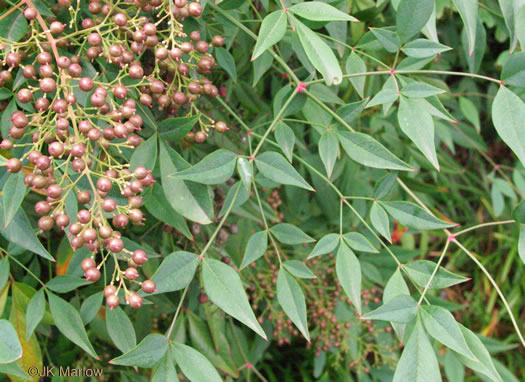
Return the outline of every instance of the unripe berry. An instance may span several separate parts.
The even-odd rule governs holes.
[[[28,8],[23,11],[24,15],[28,20],[32,20],[36,19],[38,13],[34,7],[30,7]]]
[[[138,249],[133,252],[132,258],[133,262],[140,266],[141,265],[143,265],[148,259],[146,252],[142,250]]]
[[[58,226],[62,229],[64,229],[70,222],[70,220],[68,216],[64,214],[59,214],[61,215],[56,216],[55,220],[57,225]]]
[[[95,282],[99,280],[101,275],[100,270],[95,267],[93,268],[91,268],[86,271],[85,270],[84,276],[88,281]]]
[[[102,204],[102,209],[106,212],[113,212],[116,208],[117,207],[116,202],[112,199],[105,199]]]
[[[22,166],[21,161],[17,158],[10,158],[7,162],[6,166],[9,173],[17,173],[21,170]]]
[[[91,214],[88,210],[84,209],[81,210],[77,212],[77,219],[80,223],[85,224],[89,223],[91,220]]]
[[[146,293],[152,293],[156,291],[156,284],[154,281],[150,280],[145,280],[142,284],[142,290]]]
[[[22,103],[27,103],[31,101],[32,99],[32,92],[28,89],[27,89],[23,88],[25,89],[20,89],[17,94],[17,96],[18,100]]]
[[[113,285],[107,285],[104,289],[103,293],[106,298],[112,295],[115,295],[116,291],[117,293],[117,288]]]
[[[109,240],[107,247],[110,251],[114,253],[118,253],[121,252],[124,247],[124,245],[123,241],[119,238],[113,238]]]
[[[143,302],[143,300],[141,296],[134,292],[130,292],[127,298],[127,301],[131,308],[137,309],[141,307]]]
[[[136,280],[139,276],[139,274],[136,268],[130,267],[125,270],[124,275],[128,280]]]
[[[35,212],[40,215],[45,215],[49,212],[51,208],[50,204],[46,201],[40,201],[35,204]]]
[[[106,297],[106,304],[110,309],[111,310],[119,306],[120,305],[120,301],[118,296],[114,294],[113,294]]]
[[[53,227],[54,223],[53,219],[49,216],[42,216],[38,221],[38,227],[43,231],[47,231],[51,229]]]
[[[59,198],[62,194],[62,188],[60,185],[56,184],[52,184],[48,186],[47,191],[48,196],[49,196],[56,199],[57,198]],[[42,157],[45,158],[47,157]]]

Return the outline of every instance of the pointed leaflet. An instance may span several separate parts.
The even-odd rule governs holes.
[[[403,324],[407,324],[414,319],[418,310],[417,302],[411,297],[406,295],[399,295],[376,309],[364,315],[363,318],[373,320],[383,320]]]
[[[474,50],[476,39],[477,26],[478,14],[478,0],[453,0],[455,5],[459,12],[465,26],[467,36],[468,44],[468,50],[470,55]]]
[[[465,365],[473,370],[477,371],[489,377],[492,381],[499,382],[503,381],[496,369],[489,353],[481,340],[472,331],[460,324],[458,324],[469,348],[476,358],[476,361],[457,353],[456,354]]]
[[[325,131],[321,137],[319,141],[319,155],[325,167],[328,178],[330,178],[338,156],[339,156],[339,143],[336,132],[330,129]]]
[[[253,178],[253,162],[241,157],[239,157],[237,163],[237,171],[246,190],[250,191],[251,187],[251,183]]]
[[[413,280],[422,287],[426,287],[427,284],[434,270],[436,265],[434,262],[426,260],[418,260],[404,265],[405,269]],[[431,281],[429,288],[434,289],[444,288],[470,280],[466,278],[455,274],[440,266],[437,272]]]
[[[26,187],[24,181],[25,174],[21,171],[15,174],[9,174],[9,175],[2,189],[2,194],[4,209],[4,228],[8,226],[11,221],[14,217],[21,205],[26,193]]]
[[[392,301],[395,297],[402,296],[411,296],[407,285],[401,273],[400,268],[397,268],[390,278],[385,286],[383,294],[383,304]],[[400,341],[404,342],[406,324],[392,323],[393,328]]]
[[[438,219],[431,215],[425,210],[414,203],[402,201],[385,201],[380,203],[390,215],[401,224],[417,230],[428,230],[448,228],[454,226],[454,224],[448,223]]]
[[[309,1],[296,4],[288,8],[289,11],[303,18],[314,21],[350,21],[357,22],[358,20],[354,17],[345,13],[330,5],[319,1]]]
[[[523,2],[516,0],[498,0],[499,4],[505,20],[505,23],[509,32],[510,40],[510,53],[512,54],[517,44],[518,40],[516,32],[516,17],[518,13],[518,7],[524,4]]]
[[[459,103],[460,109],[469,122],[473,124],[479,134],[480,133],[481,125],[480,121],[479,112],[473,102],[469,98],[463,97],[459,97]]]
[[[179,170],[189,167],[181,157],[180,162],[175,165],[170,156],[167,146],[161,142],[160,151],[160,162],[162,182],[165,195],[172,207],[179,213],[190,220],[203,224],[208,224],[212,222],[213,212],[213,208],[207,186],[193,184],[193,185],[188,184],[183,180],[176,179],[169,175]],[[173,151],[174,155],[178,155]]]
[[[415,35],[426,25],[432,14],[434,7],[434,0],[401,0],[397,9],[396,18],[396,28],[399,36],[402,42],[407,42]]]
[[[64,336],[77,345],[93,357],[98,359],[99,358],[88,339],[83,323],[77,310],[70,304],[66,301],[50,292],[48,292],[48,297],[51,314],[55,324],[59,330]]]
[[[27,306],[26,315],[26,341],[30,338],[34,330],[43,318],[45,311],[45,301],[44,290],[42,287],[38,292],[33,295]]]
[[[226,71],[235,83],[237,80],[237,72],[234,58],[229,51],[221,47],[219,47],[214,49],[214,54],[217,60],[217,64]]]
[[[314,66],[323,76],[327,85],[337,85],[341,83],[343,76],[338,60],[332,50],[317,34],[302,23],[294,18],[295,23],[300,42],[304,49],[307,56]]]
[[[353,50],[346,61],[346,73],[352,75],[350,74],[362,73],[366,72],[366,65],[362,58],[357,55]],[[356,77],[350,77],[349,79],[355,89],[362,99],[364,95],[364,91],[366,76],[360,76]]]
[[[366,134],[355,132],[340,132],[338,135],[340,141],[347,155],[353,160],[368,167],[398,170],[411,171],[414,169],[398,158],[380,143],[370,136]]]
[[[332,233],[326,235],[317,242],[314,248],[308,257],[308,259],[318,256],[324,255],[329,253],[335,250],[339,244],[340,238],[339,234]]]
[[[427,332],[438,341],[449,348],[465,356],[474,360],[476,359],[474,355],[470,350],[462,334],[459,326],[451,313],[447,310],[445,308],[433,305],[426,305],[421,308],[421,318]]]
[[[267,249],[268,243],[268,235],[266,231],[260,231],[253,234],[248,241],[244,255],[242,263],[240,268],[241,270],[264,255]]]
[[[374,253],[378,253],[378,251],[370,242],[365,236],[357,232],[351,232],[344,234],[343,238],[350,247],[354,250],[364,252]]]
[[[150,171],[154,169],[157,157],[157,135],[155,134],[142,143],[134,150],[130,160],[130,170],[133,172],[137,166],[143,166]]]
[[[163,293],[170,292],[182,289],[189,285],[194,276],[198,263],[198,256],[192,253],[184,251],[178,251],[169,255],[164,259],[151,278],[156,284],[156,287],[159,293]]]
[[[295,145],[295,135],[293,131],[285,122],[279,121],[275,129],[274,134],[277,142],[283,152],[286,156],[289,161],[292,161],[294,145]]]
[[[283,263],[284,268],[289,272],[289,273],[298,278],[312,279],[317,277],[312,273],[312,272],[303,262],[296,260],[288,260]]]
[[[401,94],[407,97],[412,98],[423,98],[441,94],[445,92],[443,89],[435,87],[426,83],[422,82],[412,82],[405,86],[401,90]],[[403,96],[401,99],[404,100]]]
[[[522,262],[525,264],[525,227],[523,224],[520,228],[519,238],[518,249],[519,256]]]
[[[140,367],[145,368],[152,368],[160,361],[165,354],[168,348],[168,340],[166,336],[158,334],[149,334],[136,346],[125,354],[111,360],[110,364],[116,365]]]
[[[9,224],[6,226],[4,221],[3,200],[0,203],[0,234],[9,241],[19,246],[39,255],[48,260],[54,261],[53,257],[49,254],[35,235],[23,209],[19,209]]]
[[[404,348],[400,359],[397,365],[394,375],[393,382],[441,382],[441,377],[438,362],[432,346],[424,329],[420,319],[417,318],[414,328]]]
[[[136,336],[134,328],[128,316],[118,305],[116,308],[105,310],[107,331],[112,341],[121,352],[126,353],[136,346]]]
[[[434,129],[434,124],[431,115],[423,109],[417,107],[417,104],[413,103],[410,98],[401,97],[398,112],[398,121],[402,130],[416,145],[419,149],[439,172],[439,165],[435,148]]]
[[[7,256],[0,260],[0,290],[3,289],[7,282],[9,278],[10,267],[9,260],[8,256]]]
[[[175,364],[171,354],[172,353],[171,348],[167,348],[169,349],[159,362],[153,369],[151,378],[151,382],[178,382],[179,380],[176,369],[175,368]]]
[[[358,313],[361,314],[361,269],[359,261],[351,249],[342,240],[341,242],[336,257],[336,272],[338,280],[346,293],[349,297]]]
[[[259,324],[251,308],[242,283],[237,272],[229,266],[219,261],[212,259],[206,259],[202,261],[202,275],[204,288],[211,301],[225,312],[238,320],[253,330],[258,334],[265,339],[267,338],[265,332]]]
[[[278,275],[277,282],[277,298],[284,311],[307,340],[310,342],[310,337],[307,324],[305,296],[298,283],[285,269],[281,268]]]
[[[268,151],[260,155],[259,154],[255,160],[256,168],[267,178],[278,183],[296,186],[312,191],[314,190],[280,153]]]
[[[512,150],[517,156],[521,163],[525,165],[525,126],[522,121],[525,121],[525,103],[519,97],[506,87],[501,86],[494,100],[492,107],[492,118],[496,130],[502,139]]]
[[[396,53],[400,46],[401,42],[400,42],[398,34],[394,31],[388,29],[380,28],[370,28],[371,32],[385,49],[386,50],[391,53]]]
[[[176,143],[182,140],[198,121],[199,116],[195,116],[191,117],[186,117],[170,118],[162,120],[158,125],[157,130],[161,139],[171,143]]]
[[[381,206],[378,202],[374,202],[371,208],[370,213],[370,217],[372,225],[377,232],[382,236],[389,242],[391,243],[391,236],[388,216],[385,210]]]
[[[8,321],[4,319],[0,319],[0,364],[5,364],[13,362],[17,360],[22,357],[22,347],[19,340],[16,332],[12,324]]]
[[[300,229],[292,224],[286,223],[281,223],[272,227],[270,230],[277,240],[284,244],[295,245],[307,243],[314,242],[315,240],[306,234]]]
[[[222,380],[216,370],[207,358],[202,355],[201,353],[189,346],[175,342],[171,344],[171,348],[175,360],[185,376],[191,381],[200,382],[221,382]]]
[[[182,171],[167,176],[176,179],[181,179],[206,184],[218,184],[226,182],[230,178],[234,171],[237,155],[229,150],[219,149],[208,155],[192,167]]]
[[[505,84],[520,87],[522,88],[525,87],[525,52],[517,52],[512,54],[509,59],[504,63],[501,75],[501,79]],[[524,16],[523,23],[525,28],[525,5],[522,9]],[[525,42],[522,44],[525,45]]]
[[[287,18],[285,12],[280,10],[268,14],[264,19],[262,23],[251,59],[253,61],[265,51],[272,46],[280,41],[285,36],[287,25]]]
[[[431,57],[435,55],[453,49],[434,41],[423,39],[417,39],[410,42],[403,46],[401,50],[409,57],[418,58],[424,58]]]
[[[94,294],[85,299],[81,306],[80,310],[80,314],[83,324],[86,325],[92,321],[96,316],[100,309],[104,298],[103,291]]]

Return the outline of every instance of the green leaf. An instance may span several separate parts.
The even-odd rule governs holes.
[[[357,132],[338,132],[338,137],[347,155],[353,160],[365,166],[376,168],[399,170],[408,171],[413,171],[412,167],[398,158],[380,143],[369,135]]]
[[[386,212],[380,204],[376,202],[374,202],[371,208],[370,213],[370,217],[372,225],[377,232],[382,236],[389,242],[391,243],[391,236],[388,216]]]
[[[455,225],[438,219],[431,215],[426,211],[424,209],[413,203],[404,201],[382,201],[380,203],[393,218],[403,225],[418,230],[429,230],[453,227]]]
[[[118,306],[113,309],[105,309],[106,328],[111,339],[117,348],[123,353],[128,352],[136,346],[136,338],[135,331],[131,322],[131,321],[125,312]]]
[[[22,346],[15,330],[12,324],[8,321],[4,319],[0,319],[0,364],[7,364],[15,361],[22,357]]]
[[[352,51],[348,58],[346,62],[346,73],[352,75],[350,74],[366,73],[366,65],[362,58]],[[364,96],[364,91],[366,76],[359,76],[355,77],[350,77],[349,79],[355,89],[361,98],[365,97]]]
[[[287,158],[290,162],[292,161],[293,153],[295,142],[295,135],[293,131],[285,122],[279,121],[276,126],[274,133],[276,141]]]
[[[469,99],[465,97],[459,97],[459,103],[460,109],[469,122],[473,124],[479,134],[481,127],[479,113],[476,107],[473,102]]]
[[[55,277],[46,283],[46,287],[52,291],[59,293],[67,293],[85,285],[91,284],[91,282],[83,278],[77,276],[69,275],[60,275]]]
[[[154,367],[152,373],[151,382],[178,382],[179,380],[171,354],[171,347],[169,347],[166,353],[162,358],[158,364]]]
[[[340,152],[339,147],[339,141],[336,132],[331,129],[325,131],[320,138],[318,148],[320,157],[325,167],[328,178],[330,178],[332,174],[335,164]]]
[[[291,274],[296,277],[298,278],[311,279],[316,278],[316,277],[312,272],[303,262],[296,260],[288,260],[283,263],[284,268]]]
[[[171,118],[163,120],[159,123],[157,131],[158,131],[160,137],[167,141],[167,142],[176,143],[182,140],[198,121],[198,116],[192,116],[194,117],[189,117]]]
[[[458,324],[464,337],[468,347],[477,359],[473,360],[458,353],[456,353],[457,357],[462,361],[462,363],[471,369],[481,373],[488,377],[493,381],[500,382],[504,382],[496,369],[489,353],[479,338],[471,331],[462,325]]]
[[[164,259],[151,278],[156,284],[156,286],[158,293],[162,293],[171,292],[183,289],[190,284],[194,276],[198,263],[198,257],[192,253],[184,251],[178,251],[169,255]]]
[[[24,15],[20,10],[17,10],[12,13],[4,17],[0,21],[0,37],[12,42],[18,42],[25,34],[28,28],[28,24],[27,20]]]
[[[512,54],[503,66],[503,69],[501,75],[501,80],[505,82],[505,84],[520,87],[522,88],[525,87],[525,52],[517,52]]]
[[[279,42],[285,35],[287,27],[287,17],[284,11],[278,10],[267,15],[262,22],[255,47],[251,58],[252,62],[254,60],[269,48]]]
[[[378,253],[378,251],[370,242],[365,236],[357,232],[350,232],[343,235],[345,241],[352,249],[356,251],[374,253]]]
[[[150,368],[154,367],[156,363],[160,361],[165,354],[168,348],[168,340],[166,336],[154,333],[148,335],[135,347],[126,353],[116,358],[112,359],[109,363],[114,365],[131,366],[146,368]]]
[[[329,253],[335,250],[339,244],[340,238],[339,234],[331,233],[326,235],[317,242],[314,248],[308,257],[308,259],[318,256],[324,255]]]
[[[4,221],[3,200],[0,200],[0,234],[10,242],[30,251],[50,261],[55,261],[51,255],[50,255],[37,238],[34,233],[23,209],[19,209],[10,223],[6,226]]]
[[[258,57],[253,61],[253,80],[252,85],[254,88],[263,76],[272,66],[274,59],[272,55],[268,52],[264,52]]]
[[[130,170],[134,171],[136,167],[142,166],[151,171],[154,169],[156,161],[157,155],[157,135],[155,134],[149,138],[134,149],[130,161]]]
[[[352,16],[347,14],[328,4],[317,1],[310,1],[306,2],[298,3],[287,9],[296,15],[309,20],[316,21],[345,21],[358,22],[359,20]]]
[[[227,265],[219,261],[212,259],[205,259],[202,263],[202,278],[205,290],[211,301],[225,312],[240,321],[265,339],[267,338],[265,332],[259,324],[252,310],[245,292],[244,287],[237,272]]]
[[[175,228],[179,231],[186,237],[191,240],[193,237],[183,217],[172,208],[165,195],[161,184],[156,183],[150,187],[150,192],[146,192],[144,196],[143,203],[145,207],[151,215],[157,219]]]
[[[516,17],[516,33],[522,50],[525,45],[525,7],[521,6],[518,11]]]
[[[411,296],[407,285],[401,273],[400,268],[397,268],[389,279],[385,286],[383,294],[383,303],[385,304],[391,301],[395,298],[399,296]],[[392,326],[400,341],[404,343],[405,337],[405,331],[407,326],[406,324],[392,323]]]
[[[337,277],[346,294],[348,295],[358,313],[361,314],[361,269],[359,261],[351,249],[342,240],[341,242],[336,257],[336,271]]]
[[[453,316],[449,311],[442,307],[434,305],[426,305],[421,308],[421,318],[427,332],[438,341],[449,348],[471,359],[475,360],[475,356],[470,350],[463,336],[459,326]]]
[[[519,97],[506,87],[501,86],[494,100],[492,107],[492,117],[495,128],[501,138],[512,150],[524,166],[525,164],[525,126],[522,124],[525,119],[525,103]]]
[[[441,382],[439,366],[434,350],[426,334],[422,324],[418,317],[414,328],[404,348],[403,352],[395,370],[393,382]]]
[[[432,96],[444,93],[444,90],[422,82],[412,82],[405,86],[401,90],[401,94],[407,97],[412,98],[423,98]]]
[[[7,227],[19,209],[25,196],[26,192],[26,187],[24,181],[24,173],[21,171],[15,174],[9,174],[8,178],[3,187],[2,191],[3,198],[3,202],[6,207],[4,209],[4,228]]]
[[[213,214],[213,207],[208,190],[206,186],[187,183],[183,180],[176,179],[168,175],[185,169],[189,167],[182,158],[178,158],[179,162],[176,166],[170,157],[170,155],[164,143],[161,143],[160,154],[160,160],[162,183],[165,195],[172,207],[183,216],[193,221],[203,224],[208,224],[212,222]],[[175,157],[179,155],[171,151]]]
[[[237,171],[246,190],[250,191],[253,178],[253,162],[241,157],[237,159]]]
[[[516,24],[516,17],[519,5],[520,6],[524,4],[520,1],[512,0],[498,0],[509,34],[510,38],[510,53],[512,53],[517,45]]]
[[[374,190],[374,199],[382,199],[390,193],[394,187],[398,178],[398,172],[393,172],[382,177],[377,184]]]
[[[474,0],[453,0],[455,6],[459,12],[465,26],[467,36],[468,46],[468,51],[471,56],[475,48],[476,40],[477,27],[478,15],[478,1]]]
[[[220,211],[216,217],[221,217],[225,215],[230,208],[235,208],[240,206],[244,204],[250,197],[250,192],[245,189],[240,181],[233,184],[229,189],[224,200],[223,205]]]
[[[102,291],[89,296],[82,304],[80,310],[80,314],[83,324],[86,325],[92,321],[96,316],[100,309],[104,298],[103,292]]]
[[[281,154],[274,152],[268,151],[257,156],[255,163],[258,170],[267,178],[277,183],[291,185],[306,189],[310,191],[315,191],[294,168],[290,164]]]
[[[221,47],[215,47],[214,54],[217,60],[218,65],[224,69],[232,79],[235,83],[237,80],[237,72],[234,58],[227,50]]]
[[[401,0],[398,7],[396,15],[396,28],[399,36],[402,42],[407,42],[421,30],[426,25],[432,14],[434,7],[434,0]]]
[[[317,70],[322,74],[326,84],[329,85],[337,85],[342,82],[343,76],[338,60],[330,47],[314,32],[312,30],[296,19],[294,21],[299,39],[303,47],[308,58]]]
[[[291,224],[285,223],[281,223],[273,226],[270,230],[277,240],[284,244],[295,245],[314,242],[316,240],[305,234],[301,229]]]
[[[51,314],[56,326],[61,333],[72,342],[80,347],[90,355],[95,358],[99,358],[88,339],[83,323],[77,310],[70,304],[66,301],[50,292],[47,292]]]
[[[306,313],[306,305],[304,293],[297,282],[285,269],[281,268],[277,278],[277,298],[284,311],[307,340],[310,343],[310,335],[308,329]]]
[[[196,350],[189,346],[176,342],[171,343],[171,349],[178,366],[179,366],[183,373],[190,381],[201,382],[221,382],[222,380],[216,370],[210,362],[209,360]]]
[[[423,39],[417,39],[410,42],[403,46],[401,50],[409,57],[418,58],[423,58],[432,57],[438,54],[453,49],[434,41]]]
[[[513,219],[515,219],[517,223],[524,224],[525,224],[525,200],[522,200],[520,203],[513,208],[512,215]]]
[[[394,31],[388,29],[378,28],[370,28],[371,32],[385,49],[386,50],[391,53],[396,53],[398,50],[401,44],[398,34]]]
[[[31,377],[15,362],[11,362],[13,363],[5,364],[0,364],[0,374],[3,375],[8,375],[18,377],[20,377],[26,380],[31,380]]]
[[[455,355],[453,351],[448,350],[445,354],[444,361],[443,360],[444,371],[448,381],[455,382],[463,382],[465,377],[465,372],[464,367],[459,360]]]
[[[352,124],[361,114],[365,106],[368,101],[368,98],[355,102],[344,105],[337,109],[336,112],[343,120],[349,124]]]
[[[405,269],[413,280],[421,287],[426,287],[427,284],[434,270],[436,265],[434,262],[426,260],[418,260],[404,265]],[[440,266],[437,272],[431,282],[429,288],[434,289],[446,288],[464,282],[469,281],[470,279],[457,275]]]
[[[10,266],[8,257],[6,256],[0,260],[0,290],[2,290],[6,284],[9,278]]]
[[[224,183],[232,176],[235,166],[237,155],[229,150],[219,149],[208,155],[199,162],[190,168],[172,174],[167,176],[179,180],[186,180],[206,184],[219,184]]]
[[[16,97],[13,97],[4,110],[1,115],[0,122],[0,132],[3,137],[7,137],[9,133],[10,126],[12,126],[12,124],[10,120],[12,113],[13,113],[18,110],[16,102]]]
[[[241,266],[240,268],[241,270],[264,255],[267,249],[268,243],[268,235],[266,231],[260,231],[253,234],[248,241]]]
[[[44,294],[44,290],[42,287],[38,292],[33,295],[27,306],[26,315],[26,340],[29,340],[38,324],[39,324],[43,317],[44,316],[46,303]]]
[[[389,321],[402,324],[407,324],[415,318],[418,308],[417,302],[411,297],[407,295],[400,295],[395,297],[378,308],[368,313],[363,316],[364,319]]]
[[[523,226],[520,226],[519,238],[518,249],[519,256],[522,262],[525,264],[525,226],[521,225]]]
[[[409,98],[401,97],[398,112],[398,121],[402,131],[404,132],[439,172],[439,165],[435,148],[434,127],[432,116],[423,109],[417,107],[418,105]]]

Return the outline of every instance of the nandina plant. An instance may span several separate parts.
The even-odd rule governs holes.
[[[525,6],[519,2],[453,0],[302,1],[70,0],[26,0],[0,3],[0,111],[0,184],[0,373],[10,380],[37,380],[55,375],[97,377],[101,380],[208,381],[235,380],[411,381],[470,380],[514,381],[523,376],[523,263],[525,259],[525,117],[525,52]]]

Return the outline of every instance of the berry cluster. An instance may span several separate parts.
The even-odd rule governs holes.
[[[23,85],[15,92],[20,109],[11,113],[9,132],[0,143],[0,148],[12,152],[12,156],[7,162],[7,171],[14,174],[23,171],[25,185],[46,198],[35,203],[35,211],[40,216],[38,223],[41,233],[52,230],[54,226],[68,231],[71,246],[74,250],[86,247],[92,254],[81,263],[85,279],[96,283],[101,277],[100,269],[110,257],[115,261],[115,272],[104,290],[107,306],[112,309],[120,304],[119,291],[124,289],[124,301],[134,308],[142,306],[142,297],[129,287],[136,283],[146,293],[156,292],[155,282],[148,280],[140,281],[139,267],[148,260],[146,252],[140,249],[131,252],[125,248],[121,233],[130,225],[143,225],[142,192],[156,181],[147,166],[129,166],[129,151],[139,146],[144,139],[138,134],[144,127],[144,107],[157,109],[166,118],[180,113],[185,116],[198,115],[198,131],[188,133],[186,141],[205,142],[210,127],[221,133],[228,129],[224,122],[217,122],[200,112],[195,101],[201,96],[216,97],[219,89],[206,77],[216,62],[209,52],[210,45],[194,30],[187,37],[182,21],[187,17],[200,17],[202,5],[181,0],[166,2],[159,0],[109,1],[89,0],[88,17],[81,17],[82,11],[73,7],[70,0],[59,0],[52,10],[55,15],[44,18],[30,0],[24,0],[18,12],[22,11],[30,25],[25,42],[17,43],[2,40],[3,49],[0,54],[4,68],[0,73],[0,86],[15,89],[15,77],[21,79]],[[221,36],[213,36],[213,46],[221,46],[225,41]],[[127,263],[126,269],[121,269],[118,261]],[[76,205],[71,214],[71,199]],[[69,20],[67,25],[60,20]]]

